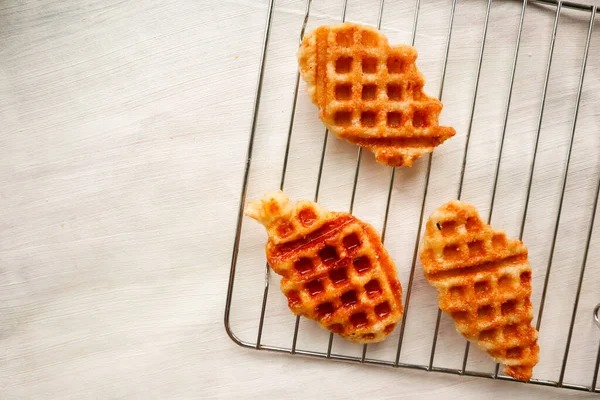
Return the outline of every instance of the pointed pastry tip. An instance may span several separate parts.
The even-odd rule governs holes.
[[[281,190],[276,192],[269,192],[264,195],[262,199],[249,202],[246,207],[244,213],[245,215],[254,219],[266,227],[268,227],[276,220],[282,217],[291,215],[293,207],[288,197]]]
[[[529,381],[532,376],[532,367],[524,366],[505,366],[504,370],[506,374],[518,380],[525,381]]]

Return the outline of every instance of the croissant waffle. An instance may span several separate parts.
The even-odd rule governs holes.
[[[289,307],[293,313],[315,320],[323,327],[357,343],[381,342],[394,328],[403,315],[401,285],[396,276],[395,266],[383,246],[379,236],[373,227],[346,213],[328,211],[312,201],[302,201],[292,204],[284,193],[267,193],[262,200],[250,202],[246,209],[246,214],[264,225],[268,234],[266,249],[267,260],[275,272],[282,276],[280,288],[287,298]]]
[[[454,128],[438,126],[438,116],[442,109],[442,102],[423,93],[424,78],[415,65],[417,53],[414,47],[403,45],[390,47],[386,37],[376,29],[351,23],[321,26],[304,37],[298,53],[300,72],[306,82],[311,99],[320,108],[320,118],[329,130],[341,138],[374,152],[378,162],[392,166],[411,166],[414,160],[432,151],[437,146],[455,134]]]
[[[425,275],[430,284],[437,288],[440,308],[451,315],[454,320],[457,331],[484,350],[499,363],[503,363],[507,374],[519,380],[529,380],[539,357],[538,332],[531,325],[533,310],[531,302],[531,273],[527,249],[521,241],[507,237],[503,231],[495,229],[484,223],[473,206],[459,201],[451,201],[438,209],[431,215],[427,223],[420,254]]]

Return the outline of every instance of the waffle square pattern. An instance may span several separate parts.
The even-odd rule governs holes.
[[[531,272],[527,249],[521,241],[507,237],[503,231],[495,229],[483,222],[474,206],[458,201],[452,201],[439,208],[430,216],[422,242],[420,256],[426,279],[438,290],[439,307],[453,317],[458,332],[485,351],[499,363],[503,364],[508,375],[520,380],[531,379],[533,368],[539,359],[538,332],[531,324],[533,317],[533,309],[531,301]]]
[[[389,46],[387,39],[380,31],[366,26],[349,23],[320,26],[304,37],[298,53],[300,71],[312,100],[319,107],[321,119],[328,129],[339,137],[374,152],[378,162],[392,166],[411,166],[413,161],[425,154],[432,152],[434,148],[455,134],[455,129],[438,125],[438,116],[442,109],[442,102],[423,93],[424,77],[416,67],[417,51],[412,45]]]
[[[321,326],[354,342],[361,343],[381,342],[393,330],[403,314],[401,285],[397,278],[395,266],[382,244],[379,236],[373,227],[359,220],[350,214],[341,212],[329,212],[314,202],[302,201],[292,204],[283,192],[267,193],[262,200],[250,202],[246,209],[246,214],[264,225],[269,237],[266,247],[267,261],[276,273],[282,276],[280,287],[288,301],[288,305],[294,314],[304,316],[318,322]]]

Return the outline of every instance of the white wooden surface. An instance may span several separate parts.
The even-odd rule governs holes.
[[[589,394],[463,377],[351,365],[281,356],[239,348],[226,335],[222,323],[228,274],[265,16],[265,1],[46,1],[26,2],[9,0],[0,3],[0,399],[17,399],[376,398],[541,398],[592,398]],[[583,94],[564,212],[540,338],[543,356],[535,377],[557,379],[561,360],[600,161],[598,90],[600,86],[600,30],[596,24]],[[582,15],[567,11],[561,19],[530,213],[525,234],[534,267],[534,306],[539,304],[569,135],[587,25]],[[512,235],[518,234],[553,15],[543,7],[529,6],[519,64],[493,221]],[[463,196],[487,215],[520,6],[512,2],[494,2],[471,143]],[[283,0],[276,9],[248,196],[253,197],[278,186],[295,73],[295,47],[304,4]],[[459,134],[436,152],[427,211],[454,196],[469,117],[485,2],[459,2],[445,88],[443,122],[454,124]],[[242,339],[254,341],[262,292],[262,246],[265,234],[253,223],[244,223],[231,326]],[[386,243],[396,260],[403,285],[407,285],[425,168],[424,162],[397,173]],[[313,198],[323,129],[303,91],[299,98],[285,189],[295,198]],[[589,384],[600,333],[591,322],[590,310],[600,299],[600,252],[594,235],[566,380]],[[429,93],[438,94],[449,2],[422,2],[416,42]],[[428,354],[436,308],[435,294],[424,281],[418,264],[402,360],[421,363]],[[347,209],[356,153],[351,145],[329,138],[320,199],[331,209]],[[354,213],[378,227],[382,225],[389,171],[364,154]],[[288,346],[293,322],[273,276],[263,342]],[[395,42],[409,42],[414,3],[388,0],[382,30]],[[446,318],[442,322],[436,365],[456,367],[465,346]],[[339,19],[340,2],[314,1],[310,27]],[[376,24],[377,1],[350,1],[347,19]],[[299,347],[322,350],[328,335],[303,320]],[[369,357],[390,358],[398,333],[391,340],[369,349]],[[474,350],[468,368],[488,371],[494,365]],[[356,355],[357,348],[335,340],[334,351]]]

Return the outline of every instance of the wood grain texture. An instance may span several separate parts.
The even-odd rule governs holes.
[[[0,3],[0,399],[80,399],[315,398],[413,398],[423,396],[453,398],[532,398],[587,398],[586,394],[402,370],[389,370],[279,356],[237,348],[224,333],[222,316],[266,10],[266,1],[78,1],[7,1]],[[295,74],[295,46],[303,9],[301,1],[278,2],[248,196],[277,187]],[[578,78],[585,24],[566,16],[562,30],[564,69],[552,90],[544,124],[558,131],[546,137],[537,185],[532,239],[548,229],[555,208],[560,171],[551,164],[563,162],[572,112],[573,84]],[[443,121],[452,121],[462,134],[442,152],[432,183],[431,209],[455,192],[457,158],[461,155],[471,93],[473,58],[478,51],[482,4],[472,0],[460,5],[460,25],[448,72]],[[599,155],[597,94],[600,87],[600,29],[596,29],[578,126],[584,140],[576,142],[573,185],[568,186],[568,212],[561,238],[580,237],[590,213],[590,193],[598,177],[599,157],[582,157],[591,147]],[[485,88],[477,105],[482,112],[474,143],[495,155],[505,93],[496,96],[506,77],[513,41],[502,39],[503,29],[513,35],[518,5],[498,1],[487,75],[481,77]],[[494,218],[513,235],[522,196],[510,195],[524,186],[518,159],[528,160],[532,135],[531,114],[537,111],[540,69],[523,68],[517,96],[523,102],[509,122],[523,127],[506,145],[515,152],[504,165],[499,205]],[[407,282],[424,170],[424,163],[398,175],[387,242],[403,283]],[[304,91],[300,93],[287,185],[291,196],[312,198],[323,129]],[[242,336],[254,338],[264,270],[257,268],[265,234],[249,223],[244,225],[243,258],[235,296],[234,328]],[[572,301],[581,247],[565,246],[556,259],[557,278],[550,282],[554,299],[540,339],[540,345],[560,353],[565,333],[560,324]],[[436,94],[441,72],[439,66],[448,9],[424,2],[417,43],[429,93]],[[354,147],[329,138],[322,192],[323,205],[336,209],[346,209],[356,153]],[[600,339],[586,310],[598,301],[593,290],[600,286],[600,251],[592,251],[586,285],[568,379],[590,376],[588,347]],[[354,212],[380,228],[389,170],[365,158]],[[469,160],[467,197],[485,212],[493,163],[480,156]],[[413,4],[390,1],[382,29],[395,41],[409,41]],[[290,317],[274,282],[265,340],[288,342]],[[529,19],[521,56],[543,69],[545,53],[537,53],[539,36],[547,42],[549,16]],[[422,315],[422,324],[430,324],[435,312],[435,297],[418,270],[412,315]],[[409,325],[407,354],[415,363],[426,352],[431,340]],[[377,1],[351,2],[348,19],[375,24]],[[312,26],[339,18],[340,4],[315,0]],[[440,358],[451,363],[464,346],[447,324]],[[536,274],[543,273],[546,235],[530,246]],[[300,345],[319,347],[323,332],[305,325]],[[551,361],[542,373],[557,373]],[[384,346],[372,354],[389,354]]]

